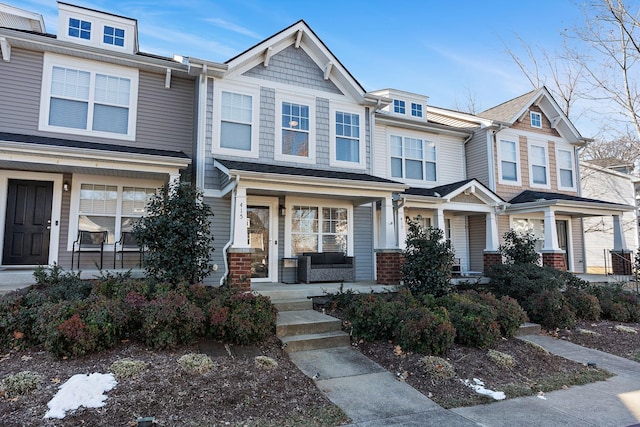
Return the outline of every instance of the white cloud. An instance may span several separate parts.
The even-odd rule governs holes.
[[[233,56],[238,53],[237,49],[231,47],[212,40],[212,38],[206,38],[183,32],[174,29],[149,25],[145,25],[139,29],[141,44],[141,50],[149,53],[170,55],[174,54],[178,54],[186,56],[193,56],[214,61],[223,61]],[[148,50],[150,45],[163,46],[160,50]]]
[[[218,18],[209,18],[204,21],[212,24],[217,27],[255,39],[262,40],[262,37],[256,33],[246,28]]]

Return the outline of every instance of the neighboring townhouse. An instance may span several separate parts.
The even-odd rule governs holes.
[[[580,273],[587,271],[583,222],[583,218],[596,217],[609,217],[614,225],[609,247],[613,249],[612,260],[615,269],[621,272],[623,263],[628,265],[630,254],[622,236],[624,232],[621,218],[624,212],[634,212],[635,206],[600,198],[583,197],[581,193],[578,150],[590,140],[583,138],[555,101],[546,88],[542,87],[480,113],[476,116],[433,107],[429,110],[435,121],[462,126],[472,123],[477,124],[473,135],[466,144],[466,176],[476,178],[508,203],[499,213],[497,232],[500,239],[509,229],[533,233],[537,240],[537,248],[545,265]],[[484,256],[485,267],[502,261],[497,251],[499,242],[488,238]]]
[[[107,235],[103,256],[103,268],[113,268],[116,257],[126,256],[123,265],[130,268],[139,263],[138,255],[114,252],[116,242],[144,212],[149,195],[168,181],[179,179],[182,174],[189,180],[189,170],[195,142],[194,123],[195,77],[189,75],[187,66],[167,58],[143,53],[138,50],[137,20],[63,3],[59,3],[58,35],[47,34],[42,16],[0,3],[0,229],[0,268],[58,264],[67,270],[71,267],[72,249],[79,230],[105,231]],[[100,263],[100,253],[82,253],[80,268],[92,269]]]
[[[616,237],[614,233],[615,228],[614,217],[608,216],[585,218],[583,222],[584,227],[585,251],[587,273],[596,274],[603,274],[612,273],[612,256],[609,252],[632,251],[638,251],[638,221],[637,210],[623,212],[619,219],[623,233]],[[580,163],[582,196],[586,197],[605,200],[610,202],[634,206],[637,204],[635,187],[640,180],[638,177],[625,173],[629,168],[603,167],[590,161],[584,161]]]

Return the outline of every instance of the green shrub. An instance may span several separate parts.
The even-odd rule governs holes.
[[[507,263],[512,264],[536,264],[541,256],[537,253],[535,248],[536,240],[534,235],[530,233],[519,233],[512,229],[504,234],[504,243],[499,246],[499,251],[506,259]]]
[[[36,268],[34,275],[37,284],[36,287],[41,290],[49,301],[53,302],[77,300],[82,300],[87,298],[91,292],[93,285],[91,282],[80,280],[80,272],[69,272],[54,264],[52,268],[47,268],[40,266]]]
[[[145,279],[136,279],[131,277],[130,271],[123,273],[112,273],[108,272],[99,277],[97,281],[94,285],[92,291],[94,295],[101,295],[113,299],[120,300],[124,300],[129,293],[134,292],[144,296],[148,299],[152,298],[154,291],[154,287]]]
[[[205,328],[205,317],[201,309],[187,299],[184,295],[172,291],[164,295],[158,295],[141,308],[142,324],[142,338],[145,344],[155,349],[173,348],[180,344],[193,342],[198,336],[202,336]]]
[[[235,292],[228,297],[227,302],[229,310],[227,318],[225,322],[225,329],[224,336],[227,341],[234,344],[245,345],[255,344],[262,341],[275,332],[275,328],[277,315],[277,311],[268,297],[251,293]]]
[[[98,337],[94,351],[98,351],[111,348],[120,342],[124,335],[128,332],[127,327],[129,325],[130,313],[121,301],[107,298],[102,296],[98,296],[90,299],[82,317],[86,324],[91,334]]]
[[[464,345],[483,348],[489,346],[501,336],[500,330],[500,326],[497,320],[498,314],[496,309],[490,305],[482,302],[474,301],[469,295],[463,294],[452,294],[438,300],[449,312],[451,321],[456,330],[456,342]]]
[[[544,290],[530,296],[523,304],[529,317],[533,322],[538,323],[543,327],[547,329],[566,328],[573,328],[576,324],[576,317],[574,312],[559,289],[552,290]]]
[[[485,292],[467,291],[462,293],[474,301],[493,307],[497,313],[497,320],[500,326],[501,335],[508,338],[513,337],[518,329],[524,322],[529,321],[525,311],[513,297],[503,296],[498,300],[493,294]]]
[[[577,318],[582,320],[595,321],[599,319],[602,311],[598,298],[594,295],[590,294],[583,290],[573,288],[566,291],[564,295],[569,305],[575,313]]]
[[[351,323],[353,330],[353,335],[368,342],[379,340],[387,340],[392,338],[397,325],[405,315],[403,306],[400,302],[385,294],[378,294],[370,293],[359,298],[357,302],[350,305],[347,313],[347,317]]]
[[[416,297],[426,294],[431,294],[436,296],[447,295],[451,289],[450,279],[452,266],[454,261],[454,254],[449,242],[444,237],[443,231],[438,228],[429,227],[425,228],[415,221],[410,221],[404,253],[404,263],[401,268],[401,272],[404,283]]]
[[[16,374],[10,375],[3,379],[2,383],[2,387],[8,397],[13,397],[30,393],[38,388],[42,382],[42,378],[39,374],[29,371],[21,371]]]
[[[608,284],[606,285],[595,285],[590,288],[589,292],[595,295],[598,299],[600,303],[602,311],[602,317],[610,320],[624,322],[640,322],[640,302],[637,294],[625,290],[621,284]]]
[[[456,331],[450,320],[449,315],[446,309],[442,307],[437,307],[431,310],[426,307],[411,307],[402,312],[402,321],[396,323],[393,333],[394,341],[405,350],[430,355],[438,355],[446,353],[453,343],[456,335]]]

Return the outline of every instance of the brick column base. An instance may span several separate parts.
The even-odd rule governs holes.
[[[631,275],[632,273],[631,253],[628,251],[611,251],[611,262],[612,266],[613,274],[618,275]]]
[[[549,267],[562,271],[566,271],[567,269],[565,258],[565,254],[562,252],[543,252],[542,257],[543,265]]]
[[[404,263],[404,256],[401,249],[380,249],[375,251],[376,253],[376,261],[377,283],[387,285],[399,285],[402,279],[401,272],[401,268]]]
[[[502,254],[498,252],[484,252],[483,255],[483,264],[484,272],[486,272],[492,267],[495,265],[499,265],[503,263],[502,260]]]
[[[251,291],[251,249],[238,248],[234,249],[232,248],[228,250],[228,256],[227,256],[229,268],[228,280],[231,287],[238,290],[245,291]]]

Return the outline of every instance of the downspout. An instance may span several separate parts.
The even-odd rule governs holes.
[[[229,240],[225,245],[223,249],[223,260],[225,268],[225,274],[221,277],[219,285],[222,286],[225,282],[227,278],[229,273],[229,269],[227,255],[227,251],[233,243],[233,239],[235,226],[235,207],[236,189],[239,183],[240,175],[236,175],[236,178],[233,184],[231,203],[230,233]]]
[[[576,148],[575,154],[576,174],[576,185],[578,193],[578,196],[582,196],[581,181],[581,177],[580,162],[579,160],[580,156],[580,152],[586,145],[586,141],[585,144]],[[579,219],[581,223],[582,247],[582,255],[583,273],[587,273],[587,260],[585,240],[584,231],[585,230],[584,223],[584,217]],[[606,256],[605,258],[605,264],[606,262]],[[574,269],[575,271],[575,264]]]
[[[496,190],[496,175],[499,171],[496,169],[495,156],[495,148],[497,145],[497,133],[501,131],[505,126],[502,124],[498,124],[498,128],[490,131],[493,133],[488,134],[490,140],[488,145],[489,167],[490,172],[489,179],[489,185],[491,190],[495,192]]]

